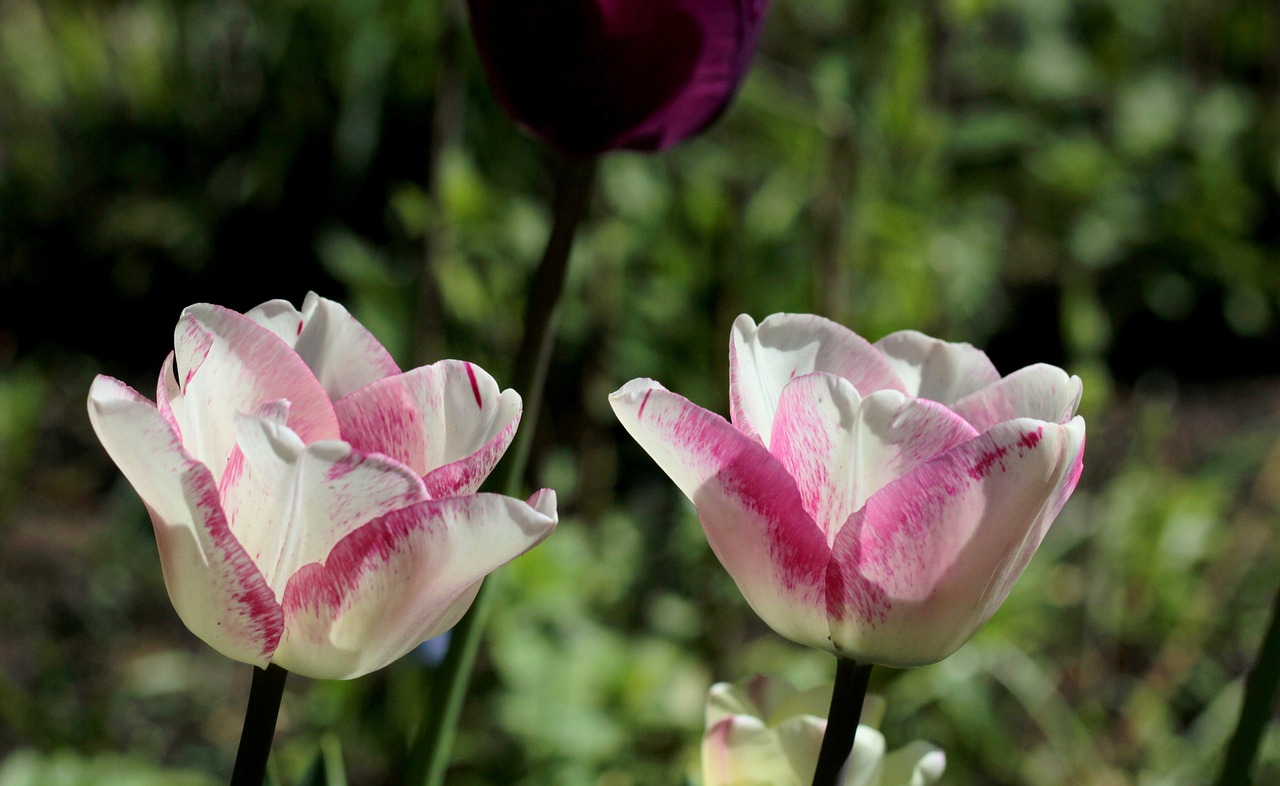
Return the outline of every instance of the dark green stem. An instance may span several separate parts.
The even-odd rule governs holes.
[[[231,780],[231,786],[259,786],[263,783],[273,739],[281,700],[288,672],[275,664],[269,664],[266,669],[254,668],[249,698],[239,746]]]
[[[826,728],[813,781],[813,786],[837,786],[839,777],[852,751],[872,668],[871,664],[861,665],[851,660],[838,657],[836,675]]]
[[[555,319],[566,276],[573,239],[587,208],[594,178],[596,158],[566,160],[556,183],[553,227],[542,258],[529,289],[526,306],[524,332],[512,379],[514,389],[522,395],[523,411],[520,429],[490,485],[510,496],[522,496],[522,483],[539,416],[554,337]],[[447,654],[432,683],[431,704],[409,751],[404,783],[427,786],[442,786],[451,754],[459,716],[491,602],[488,584],[482,585],[469,611],[453,630]]]
[[[1237,725],[1229,744],[1217,786],[1248,786],[1252,783],[1251,772],[1265,727],[1270,720],[1277,690],[1280,685],[1280,589],[1273,600],[1271,619],[1252,670],[1246,677],[1242,704]]]

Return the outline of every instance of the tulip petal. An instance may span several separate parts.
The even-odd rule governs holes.
[[[172,602],[181,619],[192,632],[222,654],[239,661],[266,666],[283,631],[283,614],[268,584],[231,531],[218,500],[217,485],[210,471],[183,449],[181,442],[154,405],[121,382],[100,375],[91,386],[88,404],[90,420],[103,446],[145,503],[152,518],[166,584]]]
[[[880,490],[850,520],[836,538],[828,576],[827,596],[833,641],[839,653],[890,666],[911,666],[934,662],[952,653],[995,613],[1079,479],[1084,442],[1084,421],[1077,417],[1065,425],[1022,419],[999,424],[984,434],[924,464]]]
[[[952,409],[981,432],[999,423],[1018,418],[1029,418],[1054,423],[1064,423],[1075,414],[1082,395],[1082,385],[1079,377],[1069,375],[1061,369],[1047,364],[1036,364],[1016,371],[995,383],[961,398],[952,405]]]
[[[384,456],[361,453],[340,440],[306,444],[283,423],[288,409],[282,402],[271,402],[261,407],[257,416],[241,415],[235,420],[236,451],[223,478],[221,492],[226,515],[233,532],[261,570],[278,597],[282,597],[285,584],[301,565],[323,560],[336,543],[371,520],[428,499],[421,480],[410,468]]]
[[[794,378],[817,371],[830,373],[848,380],[858,392],[869,392],[884,389],[906,391],[889,361],[866,340],[839,324],[818,316],[797,314],[776,314],[765,319],[758,327],[746,314],[738,317],[733,326],[730,347],[730,394],[731,418],[735,427],[768,446],[773,430],[773,422],[783,390]]]
[[[862,398],[847,379],[819,372],[795,378],[782,392],[774,422],[771,451],[796,481],[805,509],[832,542],[851,514],[862,507],[872,494],[921,463],[977,436],[977,432],[951,411],[936,402],[908,397],[898,391],[881,390]]]
[[[512,3],[499,0],[468,0],[472,32],[495,96],[510,116],[561,152],[573,156],[588,156],[612,149],[658,150],[674,144],[704,128],[720,114],[734,93],[753,55],[767,6],[765,0],[706,0],[699,2],[560,2]]]
[[[710,545],[755,612],[779,634],[803,644],[830,649],[823,599],[826,567],[830,553],[824,534],[804,511],[795,482],[760,443],[742,434],[720,416],[701,408],[650,380],[634,379],[609,398],[619,421],[694,504]]]
[[[284,599],[287,628],[274,662],[288,669],[315,678],[350,679],[385,666],[425,640],[453,626],[468,606],[484,576],[533,547],[551,533],[557,522],[554,491],[544,490],[526,502],[498,495],[484,494],[427,501],[389,514],[350,534],[333,548],[323,563],[306,564],[289,580]]]
[[[859,725],[856,730],[853,748],[844,770],[841,786],[886,786],[881,778],[886,748],[886,742],[882,733],[875,729],[865,725]]]
[[[910,743],[885,757],[881,782],[882,786],[927,786],[939,782],[945,770],[946,758],[943,750],[927,742],[918,740]]]
[[[912,330],[905,330],[889,334],[876,342],[875,348],[884,354],[903,383],[908,394],[947,404],[1000,380],[1000,375],[985,353],[969,344],[946,342]]]
[[[163,363],[157,383],[156,403],[159,411],[176,434],[181,440],[180,420],[185,420],[185,416],[180,417],[175,408],[181,409],[184,405],[181,390],[178,385],[174,372],[175,352],[170,351]]]
[[[514,390],[500,391],[494,379],[482,369],[465,361],[446,360],[402,374],[380,380],[337,402],[335,408],[344,435],[357,450],[380,452],[395,458],[423,476],[432,498],[473,494],[501,458],[513,438],[520,419],[521,399]]]
[[[778,735],[757,718],[744,715],[728,715],[706,730],[702,744],[702,758],[703,786],[803,786],[800,778],[783,752]]]
[[[812,783],[827,723],[825,709],[822,716],[804,715],[790,717],[776,726],[775,731],[779,747],[789,766],[802,785]]]
[[[339,438],[339,428],[328,396],[302,359],[276,335],[243,315],[211,304],[198,304],[185,310],[175,332],[175,363],[180,397],[169,395],[172,411],[180,427],[184,446],[214,472],[214,477],[220,480],[234,447],[234,420],[239,413],[254,413],[262,402],[283,399],[291,402],[288,426],[306,443]]]
[[[752,681],[746,689],[733,683],[723,682],[713,684],[709,690],[704,716],[704,727],[708,729],[724,717],[731,715],[749,715],[762,718],[765,713],[751,695],[751,689],[757,685],[766,686],[765,678],[761,676]]]
[[[699,132],[720,116],[733,96],[754,55],[768,4],[767,0],[719,0],[708,2],[683,3],[684,10],[692,15],[701,33],[701,46],[691,72],[678,91],[655,113],[611,142],[611,148],[651,151],[665,149]],[[632,7],[627,3],[614,3],[613,10]]]
[[[400,369],[382,344],[339,303],[308,292],[301,312],[286,300],[272,300],[246,312],[245,316],[272,331],[293,348],[311,370],[331,399],[335,401],[377,380],[400,373]]]

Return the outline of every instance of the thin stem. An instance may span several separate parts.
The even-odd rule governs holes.
[[[861,665],[852,660],[838,657],[836,675],[826,728],[813,781],[813,786],[837,786],[839,777],[852,751],[873,664]]]
[[[1246,678],[1243,700],[1237,725],[1229,744],[1217,786],[1249,786],[1252,782],[1251,773],[1263,732],[1272,715],[1271,711],[1280,682],[1280,588],[1272,603],[1271,619],[1252,670]]]
[[[231,786],[259,786],[263,783],[273,739],[281,700],[288,672],[275,664],[269,664],[265,670],[255,667],[239,746],[231,780]]]
[[[526,302],[525,325],[513,375],[513,387],[522,395],[523,411],[521,425],[513,444],[498,486],[507,495],[518,495],[539,418],[544,389],[554,342],[554,325],[566,278],[569,258],[575,236],[588,205],[596,171],[597,158],[565,159],[557,181],[554,199],[554,223],[541,260],[530,286]]]
[[[513,388],[522,395],[523,409],[521,426],[491,485],[510,496],[519,496],[539,415],[554,337],[555,319],[567,272],[568,261],[575,233],[586,211],[594,178],[596,159],[566,159],[556,184],[553,227],[527,298],[524,331],[513,375]],[[447,654],[432,683],[431,704],[411,747],[405,769],[405,784],[441,786],[451,755],[458,719],[493,596],[487,583],[481,587],[468,612],[454,628]]]

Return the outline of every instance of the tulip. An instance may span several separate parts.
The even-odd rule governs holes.
[[[484,576],[543,540],[557,524],[554,492],[542,489],[527,502],[475,491],[510,443],[520,418],[521,399],[471,363],[448,360],[402,373],[381,344],[340,305],[309,293],[301,312],[285,301],[270,301],[244,314],[206,303],[186,308],[175,331],[175,347],[162,366],[154,403],[112,377],[97,376],[87,400],[91,423],[106,450],[145,503],[154,525],[167,591],[180,618],[195,635],[229,658],[263,667],[270,664],[311,677],[347,679],[376,670],[453,625],[468,608]]]
[[[799,693],[781,680],[759,677],[743,686],[719,682],[710,689],[706,711],[706,729],[702,744],[702,786],[808,786],[812,780],[827,723],[824,702],[831,693],[830,685]],[[857,729],[853,750],[845,766],[840,786],[926,786],[939,780],[945,768],[945,752],[930,744],[919,740],[886,755],[886,740],[876,728],[884,711],[883,701],[870,696]]]
[[[783,314],[767,318],[759,327],[744,314],[733,325],[730,349],[731,423],[648,379],[632,380],[610,398],[620,422],[692,501],[710,545],[755,612],[780,635],[860,663],[909,666],[935,662],[954,652],[986,622],[1005,598],[1079,480],[1085,437],[1084,420],[1074,416],[1081,394],[1081,381],[1050,365],[1032,365],[1002,378],[984,353],[967,344],[947,343],[913,331],[896,332],[872,344],[842,326],[816,316]]]
[[[565,155],[584,156],[619,149],[653,151],[667,148],[700,131],[716,119],[732,98],[753,56],[768,4],[765,0],[493,0],[468,0],[472,31],[494,93],[510,117]]]

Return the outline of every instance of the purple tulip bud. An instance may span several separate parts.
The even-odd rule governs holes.
[[[768,5],[766,0],[468,0],[473,33],[496,97],[514,120],[564,154],[582,156],[618,149],[654,151],[669,147],[709,126],[727,106],[751,61]]]

